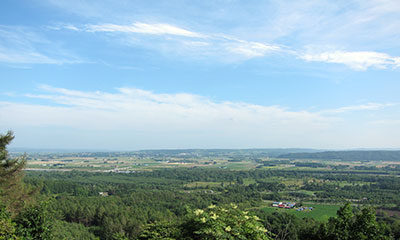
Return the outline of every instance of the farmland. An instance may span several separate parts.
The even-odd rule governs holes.
[[[241,209],[250,211],[264,219],[266,225],[279,220],[287,224],[302,224],[312,220],[314,224],[327,223],[345,203],[349,203],[356,209],[364,207],[373,207],[382,219],[389,222],[397,221],[397,213],[400,209],[400,178],[399,161],[372,160],[364,161],[358,160],[285,158],[280,155],[291,150],[155,150],[131,152],[73,153],[31,153],[27,155],[28,170],[25,181],[32,186],[39,186],[41,195],[53,198],[49,208],[60,216],[67,216],[60,220],[60,226],[71,228],[77,224],[83,224],[93,234],[103,231],[102,235],[111,236],[115,228],[129,236],[134,236],[141,231],[140,227],[147,222],[169,219],[177,220],[190,208],[204,208],[210,205],[223,205],[234,203]],[[293,209],[283,209],[270,206],[273,201],[284,201],[298,203]],[[299,205],[313,208],[297,212]],[[269,226],[274,231],[284,231],[278,226]],[[112,216],[105,223],[98,220],[107,216]],[[129,219],[131,225],[123,224]],[[12,156],[20,156],[15,151]],[[108,229],[111,223],[114,228]],[[104,213],[99,217],[99,211]]]
[[[305,203],[304,206],[308,207],[312,207],[312,210],[300,211],[296,210],[299,208],[289,209],[278,208],[270,206],[268,206],[261,209],[264,211],[270,213],[276,212],[293,214],[297,217],[302,218],[312,218],[318,221],[326,222],[331,217],[332,217],[336,216],[336,212],[340,209],[340,205],[330,204]]]

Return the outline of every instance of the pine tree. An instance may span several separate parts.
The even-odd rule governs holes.
[[[12,131],[8,131],[5,135],[0,135],[0,201],[4,203],[9,211],[13,214],[17,213],[23,208],[24,202],[27,198],[29,194],[26,193],[22,180],[24,175],[23,170],[26,164],[25,156],[17,158],[10,158],[6,147],[9,145],[14,138]]]

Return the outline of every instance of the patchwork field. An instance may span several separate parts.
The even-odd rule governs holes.
[[[304,206],[311,207],[313,207],[313,210],[303,211],[298,211],[295,209],[288,209],[278,208],[270,206],[262,208],[262,210],[263,210],[270,213],[275,212],[283,212],[296,215],[297,217],[302,218],[314,218],[315,220],[327,222],[330,217],[332,217],[336,216],[337,209],[338,211],[340,207],[340,205],[336,205],[318,204],[308,203],[310,204],[304,204]]]

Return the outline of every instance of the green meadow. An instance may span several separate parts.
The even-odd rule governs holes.
[[[336,216],[336,212],[340,207],[340,205],[315,204],[306,204],[303,206],[309,207],[313,207],[313,210],[307,211],[298,211],[295,209],[285,209],[273,207],[271,206],[265,207],[261,210],[263,210],[270,213],[274,212],[278,212],[282,213],[283,212],[287,213],[292,214],[300,218],[312,218],[319,221],[324,221],[324,222],[328,221],[329,218],[332,217]]]

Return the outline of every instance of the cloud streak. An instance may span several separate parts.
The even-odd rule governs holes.
[[[346,65],[355,70],[361,71],[366,70],[371,67],[382,69],[389,67],[395,68],[400,67],[400,57],[392,57],[386,53],[362,51],[358,52],[334,51],[329,52],[325,52],[316,54],[304,54],[299,57],[307,61],[321,62],[342,64]]]
[[[106,24],[92,24],[81,26],[75,26],[71,24],[67,24],[63,26],[50,27],[51,29],[58,30],[64,29],[74,31],[94,33],[112,33],[121,35],[122,43],[131,46],[143,46],[160,51],[168,52],[168,54],[178,53],[182,55],[201,56],[207,57],[216,56],[219,60],[228,62],[245,60],[258,57],[262,57],[273,52],[283,51],[280,46],[263,42],[249,41],[222,34],[202,33],[192,31],[173,25],[166,23],[152,23],[136,22],[130,25]],[[159,37],[159,40],[152,38],[150,42],[144,36],[152,36]],[[143,38],[130,38],[133,36],[143,36]]]
[[[63,64],[82,63],[83,61],[55,45],[52,42],[33,32],[28,29],[19,27],[10,27],[0,26],[0,63],[13,64],[55,64],[59,65]]]
[[[174,53],[197,59],[206,57],[228,62],[237,62],[270,56],[271,53],[285,53],[288,58],[298,58],[310,63],[319,62],[344,65],[355,71],[365,71],[369,69],[395,69],[400,65],[400,59],[397,55],[400,18],[400,5],[397,0],[335,1],[324,0],[270,1],[254,3],[232,2],[227,3],[217,2],[200,4],[192,1],[175,1],[161,6],[155,10],[150,2],[111,3],[111,1],[102,1],[94,4],[86,1],[47,0],[50,4],[59,8],[97,22],[78,27],[68,24],[63,28],[69,30],[102,33],[112,33],[112,39],[130,46],[142,47],[158,51],[174,57]],[[305,53],[301,50],[306,46],[330,46],[320,51]],[[189,29],[194,26],[201,26],[201,31]],[[170,24],[172,18],[178,25]],[[185,27],[180,27],[178,22],[184,23]],[[189,27],[187,23],[197,23]]]
[[[43,128],[55,128],[60,129],[67,128],[80,134],[87,131],[98,132],[122,132],[131,136],[146,135],[142,140],[151,145],[151,139],[161,139],[167,137],[179,143],[174,145],[168,141],[157,140],[157,145],[151,147],[187,147],[192,146],[199,147],[210,144],[206,147],[246,146],[251,147],[261,146],[274,138],[278,138],[282,140],[286,137],[293,137],[330,128],[337,119],[306,111],[292,111],[280,106],[265,106],[240,102],[218,102],[202,96],[184,93],[170,94],[160,94],[140,89],[130,88],[119,88],[114,92],[85,92],[47,86],[41,86],[43,94],[27,94],[26,97],[44,100],[46,104],[30,104],[10,102],[0,102],[0,111],[8,113],[0,118],[0,126],[13,126],[17,128],[26,127],[30,129]],[[183,141],[187,141],[184,145]]]
[[[354,70],[360,71],[364,71],[370,68],[385,69],[389,67],[396,68],[400,66],[400,57],[393,57],[385,53],[370,51],[347,51],[339,50],[305,53],[295,49],[283,48],[275,44],[244,40],[223,34],[207,34],[191,31],[180,27],[165,23],[149,23],[137,22],[130,25],[107,24],[87,25],[82,27],[78,27],[70,24],[66,25],[62,28],[74,31],[80,31],[98,33],[113,33],[124,34],[126,39],[122,42],[135,45],[144,45],[151,48],[172,53],[200,56],[216,56],[225,61],[237,61],[246,60],[259,57],[263,57],[271,53],[286,53],[287,56],[295,56],[308,62],[320,62],[342,64],[347,66]],[[157,42],[153,38],[150,45],[146,40],[140,41],[136,39],[132,41],[129,37],[130,34],[152,35],[159,36],[166,36]],[[168,47],[164,45],[170,43]],[[174,38],[168,37],[173,35]]]
[[[337,139],[348,137],[345,130],[336,131],[339,125],[342,130],[345,118],[339,118],[337,114],[360,111],[376,111],[396,104],[385,104],[371,103],[363,105],[348,106],[330,110],[312,112],[303,110],[293,111],[281,106],[266,106],[241,102],[215,101],[207,97],[185,93],[170,94],[153,92],[134,88],[118,88],[113,92],[87,92],[41,85],[42,94],[25,94],[27,98],[40,99],[46,103],[38,104],[31,104],[11,102],[0,102],[0,111],[8,113],[0,117],[0,126],[12,126],[16,128],[43,129],[69,129],[64,135],[75,134],[87,138],[91,138],[86,134],[111,134],[108,138],[140,138],[143,144],[134,147],[139,148],[225,147],[261,147],[272,146],[321,147],[324,143],[329,144],[336,141],[350,146],[354,145],[349,137],[345,142]],[[132,148],[129,142],[121,144],[126,148]],[[103,144],[116,144],[104,139]]]
[[[131,25],[104,24],[96,25],[89,25],[86,27],[86,31],[93,32],[110,32],[133,33],[148,34],[157,35],[172,35],[188,37],[202,38],[205,37],[204,35],[187,30],[176,26],[164,23],[149,24],[147,23],[136,22]]]
[[[383,103],[385,104],[379,103],[366,103],[368,104],[355,105],[342,107],[334,109],[326,110],[319,112],[322,114],[338,114],[350,112],[361,111],[365,111],[378,110],[389,107],[397,106],[400,104],[398,103]]]

